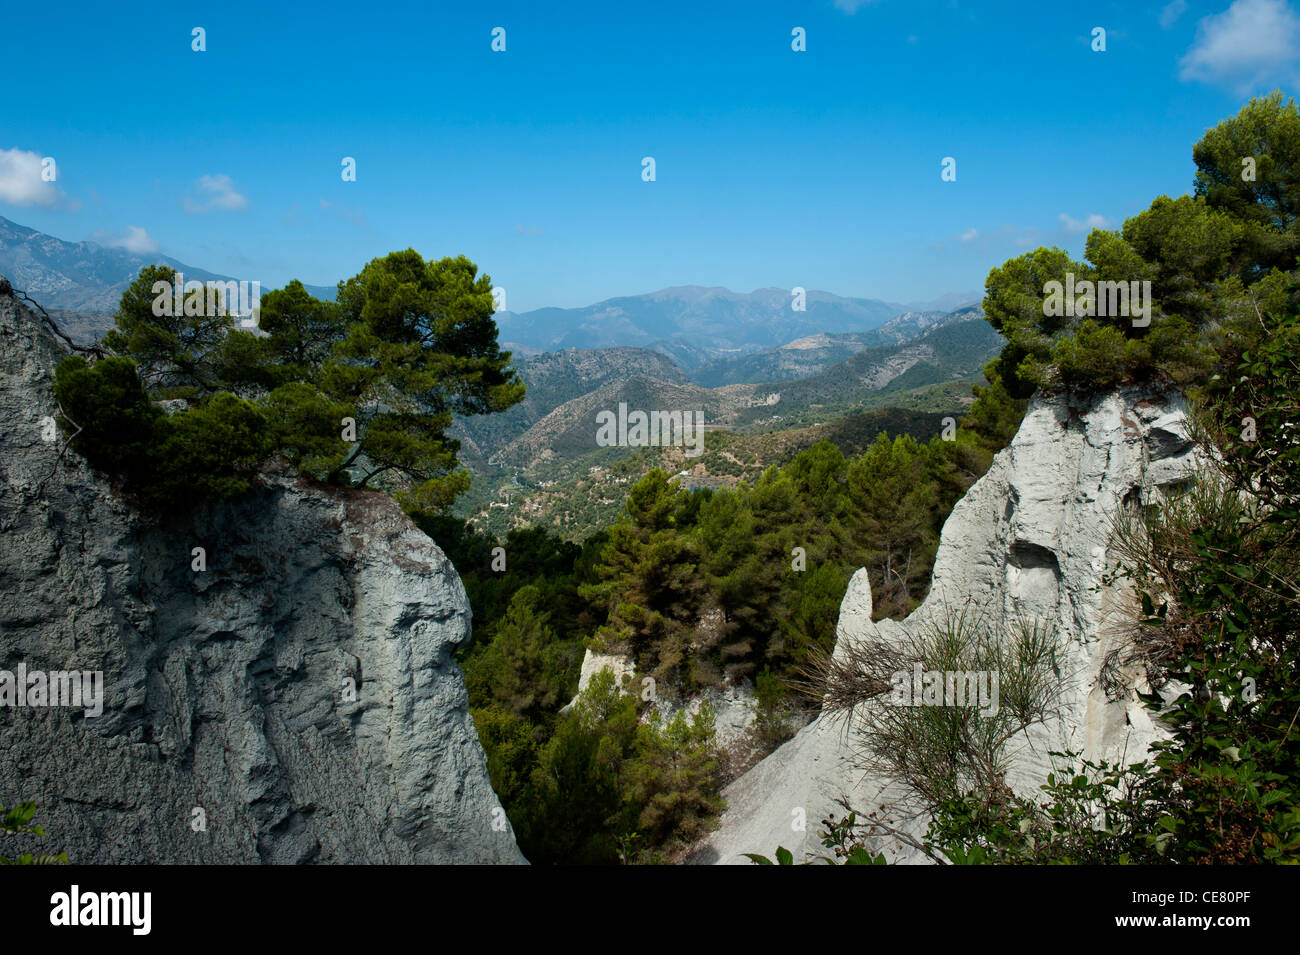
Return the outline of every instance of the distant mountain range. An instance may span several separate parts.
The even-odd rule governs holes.
[[[863,350],[899,344],[915,338],[933,328],[982,317],[982,310],[976,305],[952,311],[907,312],[870,331],[841,334],[819,333],[747,355],[714,360],[690,371],[691,382],[707,387],[747,382],[792,380],[810,376]]]
[[[803,310],[795,311],[791,290],[770,287],[745,294],[719,287],[681,286],[641,295],[614,298],[580,308],[544,308],[522,313],[502,312],[496,316],[502,342],[525,351],[628,346],[647,348],[668,355],[688,373],[715,362],[726,362],[810,336],[856,334],[879,328],[909,309],[902,305],[874,299],[848,298],[817,290],[807,291]],[[886,344],[887,338],[865,344]]]
[[[217,274],[161,254],[140,254],[87,241],[69,242],[37,231],[0,217],[0,273],[7,277],[13,286],[25,292],[47,309],[85,313],[111,315],[116,309],[122,293],[143,267],[152,264],[167,265],[183,273],[187,280],[210,281],[230,281],[233,277]],[[306,286],[317,297],[333,299],[337,291],[333,287]],[[240,276],[245,280],[256,280],[257,276]]]
[[[984,296],[983,290],[971,290],[971,291],[946,293],[932,300],[906,303],[905,310],[911,312],[951,312],[981,302]]]
[[[667,357],[647,349],[572,349],[516,359],[514,363],[529,392],[523,403],[503,414],[459,420],[455,432],[462,441],[461,459],[479,474],[501,464],[530,470],[548,462],[578,459],[595,451],[595,413],[627,403],[630,408],[701,410],[711,425],[735,429],[807,417],[825,420],[869,406],[879,406],[887,397],[948,382],[977,380],[986,362],[998,352],[1002,341],[976,308],[949,313],[911,314],[883,334],[891,343],[871,346],[852,341],[794,351],[817,354],[797,369],[786,363],[784,381],[760,375],[787,347],[757,354],[751,367],[740,362],[728,369],[737,375],[749,370],[759,376],[714,386],[691,381]],[[842,350],[848,357],[835,360]]]
[[[614,298],[579,308],[543,308],[521,313],[497,312],[500,340],[520,356],[567,349],[645,348],[667,356],[699,383],[715,384],[764,378],[780,380],[807,373],[807,361],[796,359],[794,352],[826,346],[826,355],[838,361],[858,349],[902,341],[910,321],[914,331],[923,328],[905,313],[924,318],[950,311],[949,303],[967,305],[979,298],[977,293],[951,293],[931,302],[906,305],[808,290],[802,311],[794,311],[791,290],[771,287],[744,294],[719,287],[680,286],[639,295]],[[146,264],[165,264],[198,281],[255,280],[253,275],[231,277],[193,266],[162,254],[141,254],[88,241],[68,242],[0,217],[0,273],[53,313],[61,313],[65,330],[75,338],[92,339],[107,331],[123,291]],[[734,364],[742,358],[784,346],[784,353],[759,359],[755,365]],[[312,295],[334,299],[336,287],[306,285]],[[859,336],[879,329],[881,334],[837,340],[835,336]]]

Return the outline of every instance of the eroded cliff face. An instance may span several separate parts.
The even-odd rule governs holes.
[[[185,519],[160,524],[137,512],[71,450],[56,464],[62,439],[52,440],[45,418],[56,414],[51,371],[66,352],[30,310],[0,289],[0,670],[104,672],[103,714],[89,718],[81,707],[0,707],[0,804],[34,800],[49,837],[37,844],[80,863],[454,863],[524,862],[489,780],[453,650],[469,636],[470,611],[460,578],[437,546],[384,495],[306,485],[283,471],[245,500],[202,509]],[[204,548],[206,571],[193,570],[194,548]]]
[[[873,621],[870,587],[864,570],[854,575],[843,602],[837,632],[837,654],[859,640],[901,643],[907,634],[966,606],[1007,632],[1019,617],[1052,626],[1064,648],[1058,714],[1049,722],[1035,726],[1013,742],[1008,784],[1024,795],[1035,793],[1053,766],[1049,751],[1076,751],[1093,760],[1137,762],[1162,732],[1136,697],[1139,675],[1116,670],[1109,693],[1100,678],[1104,662],[1122,638],[1118,625],[1127,591],[1102,579],[1115,558],[1107,554],[1113,517],[1123,501],[1151,496],[1191,477],[1199,456],[1187,436],[1184,401],[1176,394],[1126,389],[1076,405],[1066,396],[1035,397],[1014,440],[953,510],[944,527],[928,598],[906,621]],[[918,838],[929,822],[902,807],[903,790],[862,770],[850,720],[823,715],[726,789],[728,805],[721,824],[693,861],[726,864],[747,864],[740,852],[772,853],[778,844],[799,853],[824,854],[818,835],[820,819],[846,815],[835,800],[844,795],[860,812],[886,807],[900,828]],[[894,839],[877,845],[892,862],[926,862],[924,855]]]

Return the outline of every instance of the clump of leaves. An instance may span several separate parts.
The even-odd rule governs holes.
[[[1147,864],[1161,862],[1169,834],[1159,835],[1156,824],[1162,813],[1161,795],[1152,778],[1152,767],[1145,763],[1130,766],[1080,759],[1077,752],[1052,752],[1052,756],[1065,761],[1060,769],[1048,774],[1040,799],[1021,797],[1002,784],[986,792],[973,792],[941,803],[933,817],[925,837],[927,846],[956,865],[999,864]]]
[[[857,834],[857,814],[851,811],[848,816],[838,819],[829,818],[822,821],[821,843],[832,850],[832,856],[818,856],[800,864],[809,865],[821,862],[831,865],[888,865],[883,853],[872,854]],[[757,853],[743,853],[754,865],[794,865],[793,853],[779,845],[775,853],[775,861]]]
[[[35,802],[23,802],[10,809],[0,807],[0,833],[9,836],[27,835],[45,838],[46,834],[42,826],[33,824],[36,812]],[[38,865],[65,864],[69,861],[65,852],[40,854],[25,852],[12,859],[0,854],[0,865]]]

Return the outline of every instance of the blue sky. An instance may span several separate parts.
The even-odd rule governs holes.
[[[1117,225],[1157,196],[1191,189],[1193,142],[1255,93],[1300,87],[1300,8],[1295,0],[1175,0],[1171,3],[968,3],[963,0],[649,3],[426,3],[313,3],[292,11],[244,3],[64,4],[56,17],[39,4],[10,4],[6,12],[8,96],[0,120],[0,215],[66,239],[115,243],[275,287],[294,277],[327,285],[387,251],[412,246],[428,257],[466,253],[506,289],[510,310],[574,305],[681,284],[823,288],[840,294],[908,301],[980,288],[990,267],[1042,243],[1080,252],[1088,224]],[[31,176],[46,155],[58,163],[54,184]],[[957,181],[940,181],[942,158],[957,159]],[[357,182],[341,181],[344,156],[357,159]],[[206,53],[191,50],[193,26],[206,29]],[[805,28],[807,52],[791,50],[792,28]],[[491,30],[506,28],[506,52],[493,52]],[[656,182],[642,181],[642,157],[656,160]],[[1106,29],[1106,52],[1091,49],[1093,27]]]

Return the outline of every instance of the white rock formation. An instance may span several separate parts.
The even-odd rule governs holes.
[[[586,649],[581,666],[578,693],[581,694],[588,686],[593,678],[604,669],[610,669],[617,685],[630,686],[629,681],[635,682],[635,664],[629,657],[615,653],[600,653]]]
[[[1007,782],[1022,794],[1036,793],[1052,766],[1048,751],[1076,751],[1091,759],[1138,761],[1161,732],[1136,697],[1137,674],[1124,674],[1131,689],[1125,697],[1111,701],[1099,681],[1102,663],[1120,639],[1114,626],[1125,591],[1103,583],[1111,522],[1122,501],[1186,480],[1198,465],[1197,453],[1186,436],[1184,401],[1176,394],[1126,390],[1073,404],[1068,396],[1035,397],[1015,438],[953,510],[944,527],[928,598],[906,621],[871,621],[871,597],[865,571],[857,571],[843,600],[837,633],[837,651],[855,641],[881,638],[895,642],[967,603],[1005,625],[1022,615],[1053,626],[1066,651],[1058,719],[1034,727],[1017,742]],[[719,864],[747,864],[740,852],[771,854],[781,844],[801,857],[824,854],[818,835],[822,818],[845,815],[834,800],[844,795],[859,810],[897,809],[902,790],[859,769],[853,735],[845,718],[820,717],[725,790],[728,806],[719,827],[692,861]],[[894,840],[880,844],[891,862],[923,862],[924,855]],[[893,815],[914,838],[924,833],[928,819]]]
[[[51,389],[53,367],[66,352],[31,312],[0,286],[0,669],[103,671],[103,715],[88,719],[80,708],[0,708],[0,806],[31,799],[48,834],[37,851],[65,850],[76,863],[439,863],[516,863],[524,861],[491,786],[453,650],[469,636],[470,609],[460,579],[439,548],[385,495],[309,486],[282,472],[246,499],[159,524],[134,510],[72,451],[56,466],[61,440],[49,442],[43,421],[57,413]],[[206,571],[190,569],[195,547],[206,549]]]
[[[660,696],[656,701],[656,708],[665,724],[674,719],[678,712],[684,712],[687,719],[693,719],[707,702],[714,714],[715,742],[720,749],[732,751],[739,756],[747,754],[752,758],[753,731],[757,715],[753,685],[745,681],[737,685],[729,683],[721,687],[710,687],[697,695],[693,695],[683,700],[673,696]]]
[[[663,687],[655,687],[654,707],[665,725],[683,710],[687,719],[693,719],[706,702],[713,708],[716,745],[743,758],[752,759],[753,729],[757,718],[756,701],[752,684],[745,680],[738,685],[729,683],[721,687],[711,687],[702,692],[683,698]],[[598,653],[587,648],[581,666],[578,693],[582,693],[588,686],[592,678],[605,669],[611,670],[616,681],[625,688],[624,692],[642,694],[646,688],[636,677],[635,664],[629,657],[616,653]],[[566,712],[576,702],[576,695],[560,712]]]

